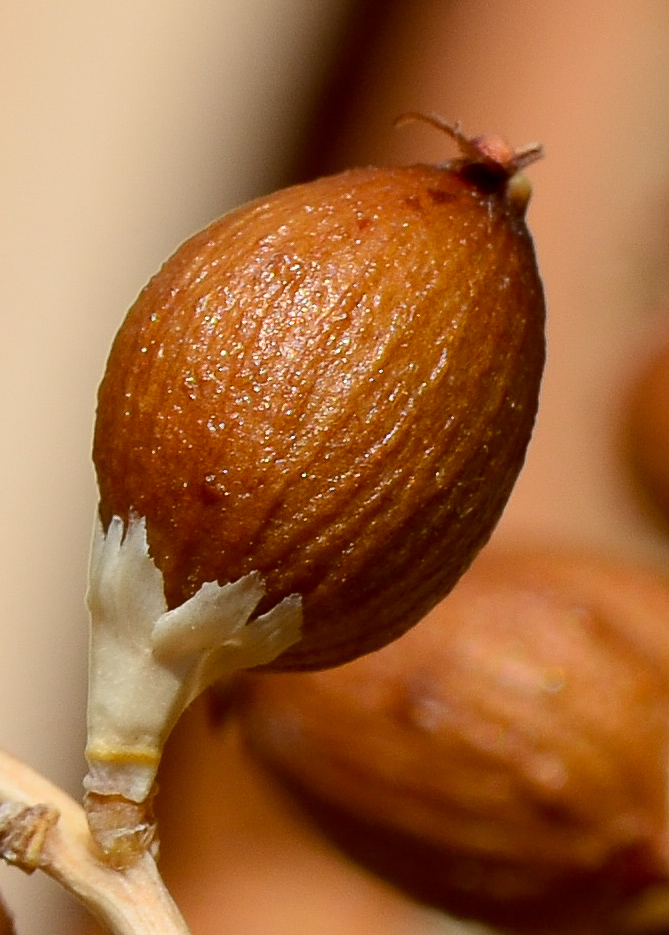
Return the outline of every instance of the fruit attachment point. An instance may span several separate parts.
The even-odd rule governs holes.
[[[150,808],[154,782],[166,738],[179,717],[194,698],[215,681],[243,668],[266,664],[301,638],[301,598],[295,594],[286,598],[265,614],[254,618],[254,610],[266,591],[262,577],[255,571],[229,584],[205,583],[189,600],[169,611],[164,596],[162,575],[149,556],[144,519],[131,515],[126,530],[120,517],[114,516],[106,533],[98,522],[92,547],[88,601],[91,618],[89,677],[86,796],[85,804],[91,831],[107,862],[114,866],[129,866],[153,841],[154,831]]]

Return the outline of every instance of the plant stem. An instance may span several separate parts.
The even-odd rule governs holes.
[[[131,867],[123,871],[113,870],[100,860],[90,834],[83,809],[64,792],[24,764],[0,750],[0,857],[29,873],[38,868],[51,876],[88,908],[91,913],[115,935],[188,935],[188,929],[160,876],[153,857],[147,852]]]

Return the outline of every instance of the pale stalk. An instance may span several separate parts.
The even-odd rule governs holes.
[[[83,809],[65,793],[26,765],[0,750],[0,857],[29,873],[38,868],[58,882],[73,895],[114,935],[188,935],[188,928],[165,886],[152,856],[147,852],[125,871],[112,870],[98,858]]]

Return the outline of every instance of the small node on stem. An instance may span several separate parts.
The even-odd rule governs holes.
[[[48,833],[58,820],[59,815],[57,809],[45,804],[27,805],[11,802],[0,802],[0,855],[7,863],[20,867],[24,872],[31,873],[44,864],[43,849]]]
[[[148,851],[157,860],[158,852],[157,828],[153,813],[153,791],[145,801],[140,803],[132,802],[120,795],[101,795],[94,792],[87,792],[83,801],[91,834],[103,854],[108,865],[116,869],[122,869],[133,864],[144,853]]]

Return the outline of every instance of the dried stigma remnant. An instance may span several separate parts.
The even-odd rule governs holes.
[[[94,624],[89,755],[96,763],[88,780],[90,813],[98,795],[123,796],[122,807],[149,793],[151,773],[167,730],[212,665],[195,662],[190,649],[201,603],[207,606],[204,651],[210,653],[219,614],[215,589],[240,588],[246,602],[235,640],[276,614],[291,619],[286,645],[253,660],[245,651],[234,664],[279,669],[314,669],[335,666],[387,644],[416,623],[449,591],[491,534],[520,470],[534,422],[544,358],[544,298],[524,214],[530,189],[517,170],[540,154],[536,146],[516,153],[492,141],[471,140],[444,123],[462,156],[448,165],[355,169],[278,192],[227,214],[182,245],[142,291],[116,336],[100,389],[93,452],[98,477],[101,527],[92,576],[113,584],[91,587],[91,604],[101,623]],[[154,686],[134,654],[159,671],[155,718],[137,730],[138,711],[153,704]],[[126,611],[124,578],[129,564],[131,578],[150,579],[150,599],[143,584],[133,590],[132,613]],[[132,725],[130,746],[119,745],[117,723]],[[184,667],[193,677],[186,689],[170,682]],[[300,639],[295,640],[298,594],[301,611]],[[108,781],[108,761],[114,762],[114,782]],[[151,836],[140,820],[138,837]]]
[[[531,187],[527,178],[520,171],[543,157],[543,146],[539,143],[532,143],[516,149],[512,148],[505,139],[496,134],[485,134],[474,137],[468,137],[462,132],[460,122],[450,124],[437,115],[408,112],[398,117],[394,125],[399,126],[416,121],[425,122],[450,136],[457,144],[461,153],[461,158],[449,161],[445,166],[452,170],[472,173],[477,171],[489,174],[493,187],[503,185],[506,202],[515,208],[520,215],[524,214],[531,195]],[[479,184],[483,183],[482,175],[479,180]]]

